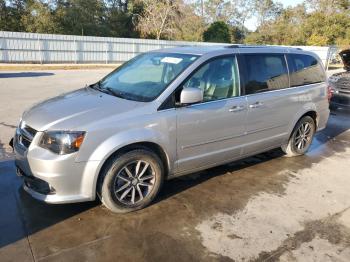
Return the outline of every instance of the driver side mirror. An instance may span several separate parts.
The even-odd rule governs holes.
[[[204,101],[203,100],[203,90],[199,88],[189,87],[185,88],[184,87],[182,91],[181,92],[180,99],[180,103],[183,104],[192,104],[200,102]]]

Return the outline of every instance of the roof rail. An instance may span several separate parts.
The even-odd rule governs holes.
[[[243,45],[237,44],[231,44],[233,45],[228,45],[224,47],[226,48],[238,48],[242,46]]]
[[[238,44],[234,44],[232,45],[228,45],[224,47],[227,48],[264,48],[268,46],[264,45],[252,45]]]

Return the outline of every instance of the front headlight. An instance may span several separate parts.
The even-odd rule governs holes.
[[[43,133],[43,135],[40,142],[40,146],[60,155],[69,154],[78,151],[83,142],[85,134],[85,132],[79,131],[48,131]]]

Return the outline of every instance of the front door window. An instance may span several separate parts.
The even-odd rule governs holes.
[[[224,57],[222,58],[218,58],[202,65],[194,74],[193,76],[188,79],[184,85],[184,88],[191,87],[202,88],[204,95],[204,101],[211,101],[223,99],[233,97],[239,96],[239,81],[237,63],[235,57]]]

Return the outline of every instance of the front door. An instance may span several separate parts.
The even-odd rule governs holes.
[[[177,156],[178,172],[180,173],[221,163],[231,159],[238,158],[241,154],[242,149],[240,139],[244,134],[247,109],[246,101],[244,97],[240,97],[239,79],[236,58],[233,56],[228,56],[209,61],[200,67],[185,83],[183,88],[190,87],[197,87],[203,89],[204,95],[204,101],[201,103],[177,108]]]

